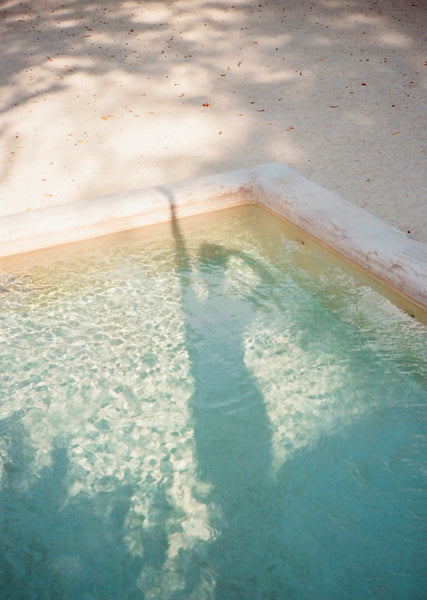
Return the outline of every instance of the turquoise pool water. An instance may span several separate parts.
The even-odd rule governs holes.
[[[143,231],[122,236],[120,244],[56,259],[39,257],[38,266],[3,269],[0,273],[0,597],[4,599],[200,600],[424,598],[426,586],[426,460],[427,328],[308,241],[288,232],[283,223],[253,206],[161,227],[155,236]]]

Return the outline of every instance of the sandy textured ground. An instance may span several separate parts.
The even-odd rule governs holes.
[[[273,161],[282,162],[416,237],[427,242],[426,161],[426,58],[423,54],[427,11],[425,0],[202,0],[85,1],[81,0],[7,0],[0,3],[0,86],[1,112],[0,215],[131,189],[165,183]]]

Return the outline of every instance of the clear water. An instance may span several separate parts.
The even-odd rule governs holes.
[[[285,232],[283,223],[256,208],[241,208],[195,223],[174,224],[156,240],[142,232],[118,245],[16,272],[1,272],[0,359],[0,595],[3,600],[38,599],[113,600],[390,599],[425,598],[427,328],[318,249]]]

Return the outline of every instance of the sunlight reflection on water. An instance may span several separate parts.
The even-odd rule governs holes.
[[[427,353],[427,329],[332,263],[301,270],[303,245],[284,237],[279,223],[272,228],[272,216],[240,209],[245,225],[232,218],[203,228],[186,239],[177,264],[176,239],[123,248],[40,267],[20,276],[2,275],[0,450],[0,530],[4,549],[0,564],[0,578],[8,598],[181,598],[308,597],[372,597],[395,588],[415,594],[423,577],[412,556],[423,547],[419,521],[423,513],[422,477]],[[268,237],[263,234],[263,217],[268,225]]]

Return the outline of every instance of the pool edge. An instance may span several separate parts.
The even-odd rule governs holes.
[[[427,244],[410,238],[402,232],[363,209],[307,179],[285,165],[275,162],[254,167],[156,187],[108,195],[99,198],[39,209],[0,217],[0,257],[11,256],[62,244],[84,240],[147,225],[170,221],[174,217],[180,218],[254,202],[261,205],[289,221],[317,240],[363,268],[380,280],[427,309]]]
[[[311,181],[284,165],[271,162],[257,177],[253,186],[252,192],[258,203],[286,219],[320,242],[365,270],[379,280],[425,309],[427,308],[427,244],[409,237],[401,231],[365,210],[347,201],[340,196]]]

